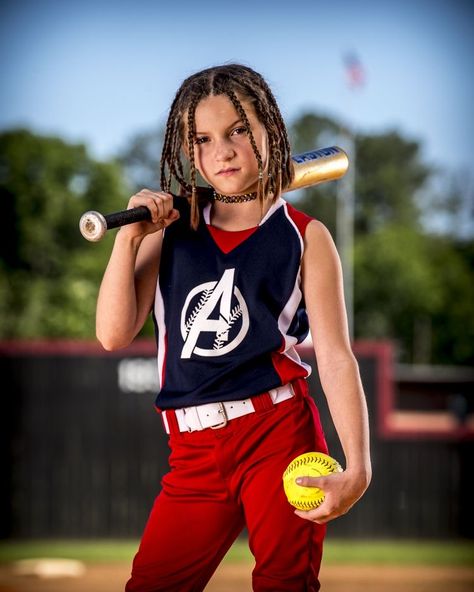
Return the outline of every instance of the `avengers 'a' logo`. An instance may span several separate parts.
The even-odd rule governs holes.
[[[235,349],[245,337],[249,328],[249,315],[246,303],[238,287],[234,285],[235,269],[227,269],[219,281],[210,281],[197,286],[189,292],[182,310],[181,319],[181,332],[184,342],[181,358],[190,358],[193,353],[200,356],[207,357],[221,356]]]

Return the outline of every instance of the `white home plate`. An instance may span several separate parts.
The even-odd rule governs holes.
[[[84,575],[86,570],[85,565],[81,562],[76,560],[53,558],[40,558],[36,559],[28,559],[16,561],[13,566],[13,570],[16,575],[25,576],[35,576],[43,579],[51,578],[74,577],[80,577]]]

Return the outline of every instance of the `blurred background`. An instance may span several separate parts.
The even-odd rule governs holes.
[[[305,2],[198,2],[4,0],[0,4],[0,193],[3,216],[0,273],[0,346],[3,383],[1,439],[3,485],[0,537],[138,537],[166,464],[166,442],[152,404],[156,385],[151,322],[135,345],[125,351],[107,355],[94,343],[94,312],[98,287],[113,242],[113,231],[100,244],[87,243],[78,232],[79,216],[89,208],[105,213],[125,208],[128,197],[141,187],[157,188],[162,135],[168,108],[181,81],[196,70],[226,62],[242,62],[262,73],[273,89],[289,129],[294,153],[334,145],[342,146],[350,153],[351,171],[343,180],[286,195],[293,204],[327,224],[343,259],[349,320],[370,404],[375,474],[370,491],[350,514],[334,524],[330,534],[346,537],[474,538],[473,489],[467,480],[474,444],[473,362],[474,354],[474,116],[474,5],[471,1],[447,0]],[[341,454],[314,371],[312,378],[334,456]],[[315,367],[310,349],[301,350]]]

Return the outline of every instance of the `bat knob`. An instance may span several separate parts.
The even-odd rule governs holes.
[[[95,211],[86,211],[81,217],[79,223],[79,228],[82,235],[86,240],[94,242],[101,240],[107,230],[107,224],[103,215]]]

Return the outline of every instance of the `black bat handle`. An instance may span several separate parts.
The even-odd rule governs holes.
[[[143,205],[138,207],[108,214],[104,216],[107,225],[107,229],[117,228],[132,223],[146,220],[151,222],[151,215],[149,209]]]
[[[143,205],[139,207],[112,213],[105,216],[95,211],[89,211],[84,213],[81,217],[79,224],[80,231],[84,238],[93,242],[101,240],[105,234],[107,230],[120,227],[129,224],[140,221],[151,220],[151,215],[149,209]]]

